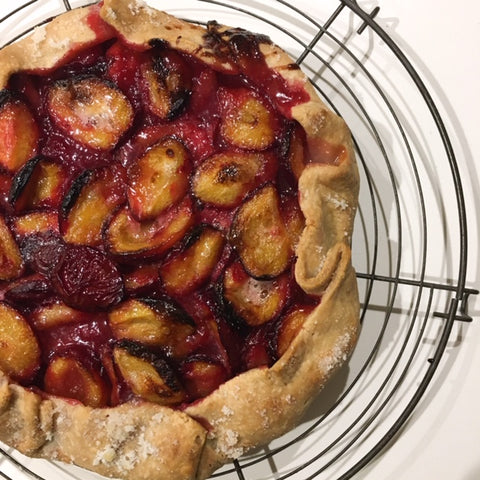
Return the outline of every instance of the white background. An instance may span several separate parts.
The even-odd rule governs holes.
[[[480,100],[480,3],[476,0],[381,0],[377,2],[359,1],[359,5],[368,11],[378,4],[381,8],[376,20],[395,40],[419,72],[437,104],[452,141],[464,184],[469,222],[469,264],[468,285],[476,289],[480,288],[478,255],[480,202],[479,197],[480,132],[479,128]],[[453,363],[446,357],[440,367],[439,376],[394,444],[357,478],[405,480],[475,480],[480,479],[480,415],[479,411],[480,391],[480,303],[477,297],[471,297],[469,313],[474,317],[473,323],[464,326],[457,338],[458,351]]]

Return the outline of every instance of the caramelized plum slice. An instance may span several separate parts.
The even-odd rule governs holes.
[[[10,280],[19,277],[23,271],[24,265],[20,250],[11,233],[3,217],[0,212],[0,280]]]
[[[231,265],[225,272],[223,283],[223,294],[225,298],[232,306],[235,311],[245,322],[251,326],[256,326],[264,324],[275,318],[280,314],[288,300],[290,295],[290,280],[287,274],[283,274],[275,279],[271,280],[259,280],[249,276],[240,263],[236,262]]]
[[[57,301],[53,303],[39,307],[32,312],[30,316],[31,323],[36,330],[47,330],[49,329],[82,322],[87,321],[89,314],[72,308],[60,301]]]
[[[80,76],[58,81],[51,85],[47,97],[47,105],[49,113],[58,126],[78,142],[94,149],[103,150],[108,150],[114,147],[122,136],[132,124],[134,114],[132,106],[124,94],[113,84],[93,76]]]
[[[161,300],[135,299],[130,299],[115,307],[108,315],[109,323],[115,338],[119,340],[129,340],[149,346],[162,347],[167,354],[177,357],[185,355],[189,350],[187,338],[195,332],[195,325],[188,315],[178,307],[166,301]]]
[[[191,358],[182,364],[181,369],[181,375],[185,388],[191,399],[201,398],[205,397],[215,390],[228,379],[228,375],[224,366],[219,363],[201,357],[199,358]]]
[[[276,348],[278,357],[282,356],[288,348],[291,343],[298,334],[302,327],[305,320],[312,311],[314,307],[308,306],[304,307],[298,306],[287,313],[280,321],[277,332],[277,342]]]
[[[67,245],[61,258],[58,262],[52,274],[52,282],[57,292],[65,303],[71,307],[86,311],[101,309],[106,309],[118,303],[123,297],[123,280],[114,263],[101,251],[85,246]]]
[[[203,202],[211,204],[223,208],[231,208],[240,204],[255,184],[255,179],[262,168],[265,160],[261,154],[244,152],[242,153],[232,151],[217,154],[205,160],[196,171],[192,181],[192,187],[194,195]]]
[[[277,118],[270,108],[266,106],[265,102],[258,97],[250,90],[243,88],[237,89],[219,89],[221,124],[220,130],[223,137],[229,144],[243,149],[254,150],[263,150],[271,146],[275,139]]]
[[[187,150],[179,141],[167,137],[148,149],[146,153],[132,165],[129,171],[129,181],[127,193],[131,212],[140,221],[153,219],[169,207],[182,199],[187,192],[189,184],[189,163]]]
[[[20,315],[16,310],[4,303],[0,301],[0,369],[12,378],[20,382],[31,380],[37,371],[40,365],[40,348],[37,340],[33,332],[25,318]]]
[[[258,191],[249,199],[242,204],[234,218],[230,232],[230,241],[236,249],[246,270],[253,276],[259,278],[270,278],[278,276],[288,268],[292,259],[293,252],[291,242],[281,214],[278,193],[274,186],[268,185]]]
[[[185,392],[179,383],[172,369],[165,360],[142,351],[133,353],[131,348],[126,348],[119,346],[114,348],[114,357],[115,363],[121,375],[134,394],[148,401],[165,405],[173,405],[181,403],[186,397]]]
[[[92,171],[85,171],[74,181],[69,191],[65,196],[62,205],[62,214],[61,229],[64,239],[70,243],[94,246],[99,245],[102,241],[102,229],[110,217],[112,211],[123,203],[125,199],[124,185],[125,175],[123,168],[116,165],[111,168],[104,168]]]
[[[13,180],[9,195],[9,201],[14,206],[16,211],[23,211],[36,208],[49,207],[59,207],[63,192],[63,186],[66,179],[66,173],[63,167],[54,162],[47,160],[41,156],[37,156],[28,161],[17,173]]]
[[[165,120],[172,120],[183,112],[191,93],[192,85],[192,75],[186,61],[177,53],[171,50],[163,50],[157,53],[152,63],[142,68],[142,76],[146,87],[145,102],[148,109],[157,116]]]
[[[125,258],[147,258],[155,256],[161,256],[182,239],[193,224],[194,220],[191,200],[188,198],[179,204],[172,207],[152,221],[140,222],[135,219],[128,208],[120,209],[112,219],[105,233],[105,244],[111,254]]]
[[[14,98],[13,94],[5,90],[0,92],[0,138],[2,138],[2,153],[0,157],[0,165],[8,171],[14,172],[21,168],[25,163],[37,153],[37,146],[39,138],[39,130],[32,114],[27,105],[20,100]]]
[[[108,406],[109,393],[107,385],[98,372],[85,366],[77,359],[70,357],[59,357],[52,358],[46,370],[44,378],[44,390],[49,394],[66,398],[75,399],[81,402],[85,405],[96,408]]]
[[[289,166],[296,179],[298,180],[306,165],[305,150],[305,135],[300,125],[295,124],[289,132],[288,141],[289,142],[287,156]]]
[[[40,233],[52,232],[59,233],[59,228],[58,213],[50,209],[46,210],[31,212],[21,216],[15,217],[13,221],[13,229],[16,236],[22,239],[28,236]]]
[[[214,270],[221,255],[225,241],[221,232],[211,227],[206,226],[194,234],[186,249],[175,256],[163,265],[160,270],[160,274],[167,292],[171,295],[184,295],[190,293],[203,284],[208,280]]]

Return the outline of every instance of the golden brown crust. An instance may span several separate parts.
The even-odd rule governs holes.
[[[309,101],[292,108],[292,117],[305,128],[312,158],[324,142],[339,148],[339,155],[330,162],[321,163],[314,157],[299,179],[300,204],[307,223],[297,247],[296,280],[306,292],[322,295],[321,303],[308,318],[300,332],[282,357],[271,368],[253,369],[230,380],[206,398],[191,405],[183,412],[147,403],[129,404],[107,409],[95,409],[53,398],[45,400],[37,394],[10,383],[5,376],[0,375],[0,439],[27,454],[74,463],[104,475],[134,480],[206,478],[222,464],[240,456],[251,448],[267,443],[295,426],[313,397],[349,356],[356,342],[359,326],[359,305],[355,274],[351,264],[350,242],[358,195],[358,175],[350,134],[344,122],[325,106],[300,70],[290,68],[292,61],[281,49],[269,43],[262,43],[261,48],[269,67],[278,72],[290,85],[302,85],[310,97]],[[172,46],[195,56],[219,69],[236,71],[239,67],[226,58],[219,59],[205,42],[203,28],[185,23],[166,14],[126,0],[104,0],[101,16],[130,43],[146,49],[151,39],[162,38]],[[94,42],[96,34],[88,25],[88,15],[95,6],[68,12],[25,39],[0,51],[0,89],[5,87],[11,74],[17,71],[54,68],[74,48]],[[75,40],[67,40],[71,31],[75,31]]]
[[[58,460],[87,468],[109,477],[143,480],[155,478],[165,478],[178,480],[195,479],[199,461],[205,440],[206,431],[200,424],[182,412],[151,403],[125,404],[115,408],[95,409],[57,398],[43,399],[37,394],[11,383],[0,373],[0,439],[27,455]]]

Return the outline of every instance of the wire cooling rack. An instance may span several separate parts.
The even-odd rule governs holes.
[[[467,307],[470,296],[479,292],[466,286],[467,244],[467,219],[462,184],[455,156],[441,116],[421,79],[402,52],[375,21],[379,8],[366,12],[353,0],[325,0],[316,5],[307,2],[237,0],[233,1],[177,0],[173,6],[160,0],[150,0],[149,4],[191,21],[202,23],[211,20],[268,34],[278,44],[285,48],[309,76],[320,97],[347,121],[352,131],[361,174],[362,187],[353,245],[362,306],[362,333],[352,359],[315,401],[301,425],[264,449],[255,452],[218,471],[213,477],[229,480],[292,479],[350,479],[372,461],[396,436],[409,418],[433,379],[443,355],[450,347],[449,342],[455,322],[471,322]],[[57,14],[89,2],[68,0],[30,0],[10,7],[7,15],[0,19],[0,44],[10,43]],[[74,467],[26,458],[3,445],[0,461],[0,479],[89,480],[99,477]]]

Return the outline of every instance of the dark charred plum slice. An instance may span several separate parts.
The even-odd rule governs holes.
[[[39,138],[39,130],[32,114],[26,104],[19,100],[14,98],[13,94],[5,90],[0,93],[0,138],[2,138],[2,153],[0,156],[0,165],[8,171],[14,172],[21,168],[25,163],[37,153],[37,146]]]
[[[189,349],[187,338],[195,332],[195,325],[188,315],[178,307],[166,301],[158,300],[129,299],[110,311],[108,315],[109,323],[115,338],[119,340],[128,340],[149,346],[162,347],[165,353],[174,357],[181,357],[188,353]]]
[[[93,76],[77,76],[69,79],[57,81],[51,85],[47,97],[47,108],[55,123],[64,131],[79,143],[98,150],[108,150],[114,147],[122,136],[132,124],[134,114],[132,106],[124,94],[113,84]]]
[[[123,283],[122,278],[114,263],[102,252],[91,247],[68,245],[65,249],[52,274],[52,282],[57,292],[65,303],[74,308],[87,311],[99,309],[106,309],[118,303],[123,297]]]
[[[59,235],[55,232],[48,230],[43,232],[35,233],[24,238],[20,246],[22,255],[28,267],[34,271],[48,276],[62,257],[65,249],[65,244]]]
[[[39,274],[34,274],[34,275],[23,277],[9,284],[4,293],[4,299],[11,304],[21,307],[32,306],[38,305],[52,297],[54,293],[48,278]]]
[[[263,166],[265,162],[264,156],[258,153],[254,153],[227,151],[215,155],[205,160],[196,171],[192,181],[192,189],[195,196],[203,202],[208,203],[223,208],[231,208],[240,204],[254,186],[256,178]]]
[[[12,378],[21,382],[31,380],[39,368],[41,351],[37,340],[26,319],[13,308],[0,301],[0,369]]]
[[[55,208],[59,206],[63,193],[63,188],[66,178],[66,173],[63,167],[55,162],[49,161],[42,157],[38,156],[28,161],[17,173],[13,180],[9,195],[9,201],[14,206],[16,211],[22,211],[45,207]]]
[[[230,303],[237,314],[244,319],[246,323],[252,326],[262,325],[277,317],[281,312],[289,299],[290,295],[290,280],[288,275],[284,274],[272,280],[259,280],[248,275],[239,261],[231,265],[225,272],[223,283],[223,294],[226,300]]]
[[[276,349],[278,357],[282,356],[288,348],[291,343],[298,334],[301,329],[306,318],[311,314],[313,307],[311,306],[297,306],[289,311],[280,321],[277,332]]]
[[[228,374],[224,366],[207,358],[195,357],[189,359],[182,364],[181,369],[181,375],[182,381],[189,396],[192,399],[202,398],[207,396],[215,390],[228,379]]]
[[[106,383],[97,371],[87,367],[75,358],[58,356],[52,359],[47,368],[44,377],[44,389],[48,394],[77,400],[85,405],[96,408],[107,406],[109,398],[109,390]]]
[[[183,144],[172,138],[167,137],[148,149],[146,153],[129,168],[129,180],[127,194],[131,212],[140,221],[153,219],[172,205],[178,202],[186,195],[189,185],[189,176],[190,164],[187,151]]]
[[[179,382],[173,370],[167,362],[159,357],[155,357],[147,352],[132,352],[133,348],[126,348],[123,346],[114,347],[114,361],[123,379],[128,385],[134,394],[148,401],[164,405],[173,405],[178,404],[186,399],[186,394]]]
[[[91,314],[81,311],[72,308],[60,301],[56,301],[54,302],[34,309],[30,316],[31,323],[36,330],[46,330],[76,323],[84,322],[88,321]]]
[[[20,250],[14,238],[3,217],[0,212],[0,280],[10,280],[18,277],[23,273],[24,264]]]
[[[291,263],[293,251],[289,236],[283,221],[279,203],[279,196],[274,186],[268,185],[258,191],[250,198],[241,205],[233,220],[230,232],[230,240],[236,249],[246,270],[254,277],[263,278],[269,278],[277,276],[286,270]]]
[[[160,274],[167,292],[171,295],[186,295],[205,283],[209,279],[217,264],[222,253],[225,242],[222,232],[210,227],[206,226],[199,231],[195,233],[195,238],[193,238],[187,248],[166,262],[160,269]]]
[[[220,129],[222,136],[229,144],[243,149],[254,150],[263,150],[271,146],[275,142],[278,121],[272,110],[267,106],[263,100],[258,97],[250,90],[244,88],[234,89],[229,89],[221,88],[218,93],[220,105],[221,125]]]
[[[23,239],[28,236],[40,233],[53,232],[59,234],[59,227],[58,214],[56,210],[45,209],[45,210],[30,212],[24,215],[18,216],[13,219],[13,229],[17,238]]]
[[[142,75],[145,86],[145,103],[148,109],[154,114],[164,120],[172,120],[184,111],[191,93],[192,85],[192,74],[188,65],[184,59],[177,53],[171,50],[163,50],[156,53],[154,58],[151,64],[142,66]]]
[[[111,216],[113,211],[125,201],[125,173],[122,167],[116,165],[109,168],[103,168],[82,173],[73,183],[69,191],[65,196],[62,205],[62,220],[60,225],[63,236],[67,242],[93,246],[99,245],[102,241],[102,231],[105,224]]]
[[[187,197],[184,201],[172,207],[152,221],[140,222],[134,218],[128,208],[120,209],[112,219],[105,233],[105,243],[110,253],[126,260],[130,258],[146,258],[160,256],[164,254],[179,241],[180,241],[193,225],[194,220],[191,200]]]

